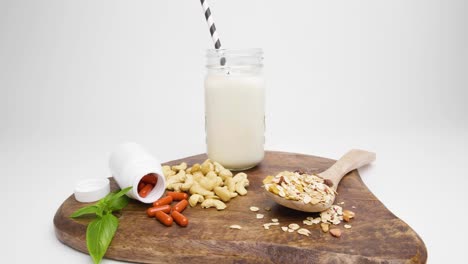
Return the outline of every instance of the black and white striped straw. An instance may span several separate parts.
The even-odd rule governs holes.
[[[205,17],[209,28],[211,37],[213,41],[216,50],[221,48],[221,44],[216,28],[208,3],[208,0],[200,0],[201,3],[203,8]],[[220,65],[224,66],[226,62],[226,60],[223,56],[220,61]]]

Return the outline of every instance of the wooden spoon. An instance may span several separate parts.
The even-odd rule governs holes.
[[[334,164],[326,170],[318,174],[321,178],[330,180],[332,184],[331,188],[336,191],[339,183],[344,176],[351,171],[373,162],[376,158],[376,154],[372,152],[368,152],[363,150],[353,149],[348,152],[343,156]],[[310,203],[306,204],[302,201],[289,200],[265,190],[268,196],[276,202],[286,207],[297,210],[307,212],[321,212],[331,207],[335,199],[334,198],[328,203],[319,203],[314,205]]]

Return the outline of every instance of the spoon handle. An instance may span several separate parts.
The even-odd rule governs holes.
[[[375,153],[357,149],[353,149],[348,152],[344,155],[334,164],[324,172],[318,174],[325,179],[328,179],[332,181],[333,185],[332,187],[336,190],[339,183],[344,175],[355,169],[359,168],[370,163],[374,161],[376,157]]]

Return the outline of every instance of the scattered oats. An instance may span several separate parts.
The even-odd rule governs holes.
[[[256,214],[256,218],[259,219],[265,218],[264,217],[264,215],[262,214]]]
[[[230,226],[229,227],[229,228],[234,229],[239,229],[243,228],[239,225],[232,225]]]
[[[259,211],[259,208],[255,206],[251,206],[250,209],[250,211],[255,212]]]
[[[350,226],[352,225],[346,224],[345,223],[344,228],[349,229],[353,226]]]
[[[310,203],[313,205],[318,204],[320,201],[320,199],[315,197],[313,198],[311,198]]]
[[[342,205],[346,202],[343,201],[338,204]]]
[[[343,212],[342,207],[338,206],[339,205],[334,205],[327,209],[327,210],[320,213],[321,222],[326,223],[330,223],[336,225],[338,225],[343,219]]]
[[[265,229],[269,229],[271,227],[269,226],[275,225],[279,225],[279,223],[267,223],[263,224],[263,225]]]
[[[309,220],[313,220],[315,218],[311,216],[310,216],[305,219]]]
[[[310,231],[304,228],[301,228],[296,232],[302,235],[308,236],[312,233]]]
[[[357,206],[352,206],[353,209],[357,208],[355,207]]]
[[[289,227],[288,232],[290,232],[291,233],[295,231],[294,229],[290,229]]]
[[[265,207],[264,210],[267,211],[271,211],[271,208],[269,207]]]
[[[288,231],[288,227],[286,226],[282,226],[281,228],[284,232]]]
[[[313,224],[319,224],[321,221],[321,217],[316,217],[318,218],[314,218],[312,221]]]
[[[303,219],[303,224],[308,225],[312,225],[313,224],[312,220],[306,220],[308,219],[304,220]]]
[[[279,220],[276,218],[271,219],[272,222],[277,223]]]
[[[293,223],[288,226],[289,228],[295,230],[297,230],[301,227],[297,224]]]

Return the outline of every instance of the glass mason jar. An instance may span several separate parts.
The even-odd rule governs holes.
[[[262,161],[264,157],[265,129],[265,83],[262,71],[263,49],[252,49],[232,50],[224,49],[216,50],[207,50],[207,72],[205,80],[205,122],[207,154],[210,159],[218,162],[228,169],[235,170],[243,170],[253,167]]]

